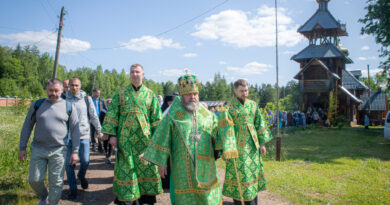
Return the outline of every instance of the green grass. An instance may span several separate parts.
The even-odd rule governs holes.
[[[264,160],[268,188],[271,192],[283,197],[293,202],[300,204],[390,204],[390,141],[386,141],[383,136],[383,127],[367,130],[360,128],[344,128],[340,129],[316,128],[303,130],[298,128],[285,130],[282,134],[282,158],[281,162],[275,161],[275,146],[276,142],[275,137],[268,145],[268,154]]]
[[[18,161],[18,157],[19,147],[18,149],[20,131],[23,124],[26,108],[17,106],[19,107],[0,107],[0,204],[35,204],[38,200],[33,193],[27,182],[29,159],[23,163]]]
[[[282,131],[282,162],[275,162],[275,138],[267,144],[268,153],[264,160],[268,189],[276,196],[280,196],[292,202],[300,204],[390,204],[390,141],[386,141],[383,137],[383,127],[375,128],[367,130],[360,127],[356,128],[329,129],[325,128],[313,128],[304,130],[300,128],[293,128]],[[0,107],[0,204],[35,204],[38,200],[34,195],[27,182],[29,160],[22,164],[17,159],[20,130],[24,120],[25,108],[10,108]],[[218,159],[217,163],[219,167],[224,167],[224,162]]]

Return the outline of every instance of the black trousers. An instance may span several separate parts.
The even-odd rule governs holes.
[[[247,205],[257,205],[258,203],[258,198],[257,196],[251,201],[244,201],[244,204]],[[241,201],[239,200],[235,200],[234,198],[234,205],[241,205]]]
[[[102,143],[98,140],[95,138],[95,133],[96,131],[92,124],[90,124],[91,136],[91,144],[94,149],[97,142],[98,150],[102,150]]]
[[[103,141],[103,146],[106,156],[106,158],[109,158],[111,155],[112,151],[112,147],[110,143],[109,142],[109,141],[111,137],[111,135],[109,135],[108,139]]]

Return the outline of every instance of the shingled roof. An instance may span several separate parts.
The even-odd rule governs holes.
[[[327,72],[331,75],[330,76],[338,80],[341,78],[336,74],[330,71],[330,69],[320,60],[316,58],[313,58],[294,76],[294,80],[295,79],[299,80],[301,75],[309,68],[313,65],[318,65],[322,68]]]
[[[371,101],[371,106],[370,110],[373,111],[385,111],[386,109],[386,93],[384,92],[375,92],[371,93],[370,102],[369,101],[368,95],[368,91],[367,91],[363,93],[360,98],[363,102],[359,107],[359,110],[367,110],[368,112],[370,103]]]
[[[309,33],[315,30],[334,30],[337,32],[338,36],[346,36],[348,35],[346,31],[345,24],[340,24],[332,15],[329,11],[327,7],[327,4],[329,0],[318,0],[319,6],[319,7],[315,14],[304,24],[298,29],[298,32],[303,33],[301,34],[305,35],[305,33]]]
[[[291,59],[296,61],[299,62],[302,60],[316,58],[320,59],[323,58],[335,58],[339,57],[345,59],[346,63],[352,63],[352,60],[347,57],[343,52],[334,45],[333,44],[329,44],[317,45],[311,44],[297,54],[293,56],[292,57]]]
[[[351,72],[346,70],[342,70],[342,83],[343,87],[344,87],[349,90],[355,90],[359,89],[364,90],[368,90],[368,87],[365,85],[360,81],[356,78],[355,77]]]

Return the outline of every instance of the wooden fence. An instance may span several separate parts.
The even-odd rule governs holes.
[[[5,96],[7,97],[1,97],[0,95],[0,106],[15,106],[19,104],[20,102],[24,100],[24,102],[26,105],[30,104],[33,99],[31,98],[26,99],[18,98],[17,96],[13,97]]]

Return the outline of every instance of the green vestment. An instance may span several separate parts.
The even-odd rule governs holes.
[[[186,111],[181,104],[180,98],[176,97],[167,114],[163,119],[157,130],[153,136],[148,148],[143,156],[143,159],[162,167],[166,167],[168,157],[171,156],[171,177],[173,177],[175,204],[193,205],[208,205],[206,204],[216,205],[222,203],[222,196],[219,177],[214,155],[217,145],[223,145],[216,136],[218,131],[217,126],[218,121],[215,115],[199,104],[199,108],[196,112],[192,113]],[[230,150],[222,150],[227,152]]]
[[[241,200],[240,193],[240,188],[241,188],[244,201],[251,201],[257,196],[258,192],[266,188],[266,181],[264,175],[263,163],[260,153],[260,145],[269,141],[272,137],[269,129],[267,128],[265,119],[263,118],[257,105],[254,101],[246,100],[243,106],[236,97],[223,113],[222,117],[228,118],[229,126],[233,128],[233,132],[226,132],[226,136],[232,133],[235,137],[236,145],[238,153],[238,157],[235,161],[240,183],[239,185],[237,181],[237,175],[233,159],[226,162],[226,171],[223,189],[223,195],[230,197],[237,200]]]
[[[114,172],[113,191],[120,201],[132,201],[136,200],[142,195],[156,195],[163,192],[157,166],[143,164],[139,157],[145,150],[150,141],[152,135],[161,121],[162,115],[159,103],[154,93],[144,85],[136,92],[131,85],[118,90],[113,97],[106,114],[102,129],[102,133],[109,135],[115,135],[117,138],[117,143],[118,151],[116,159]]]

